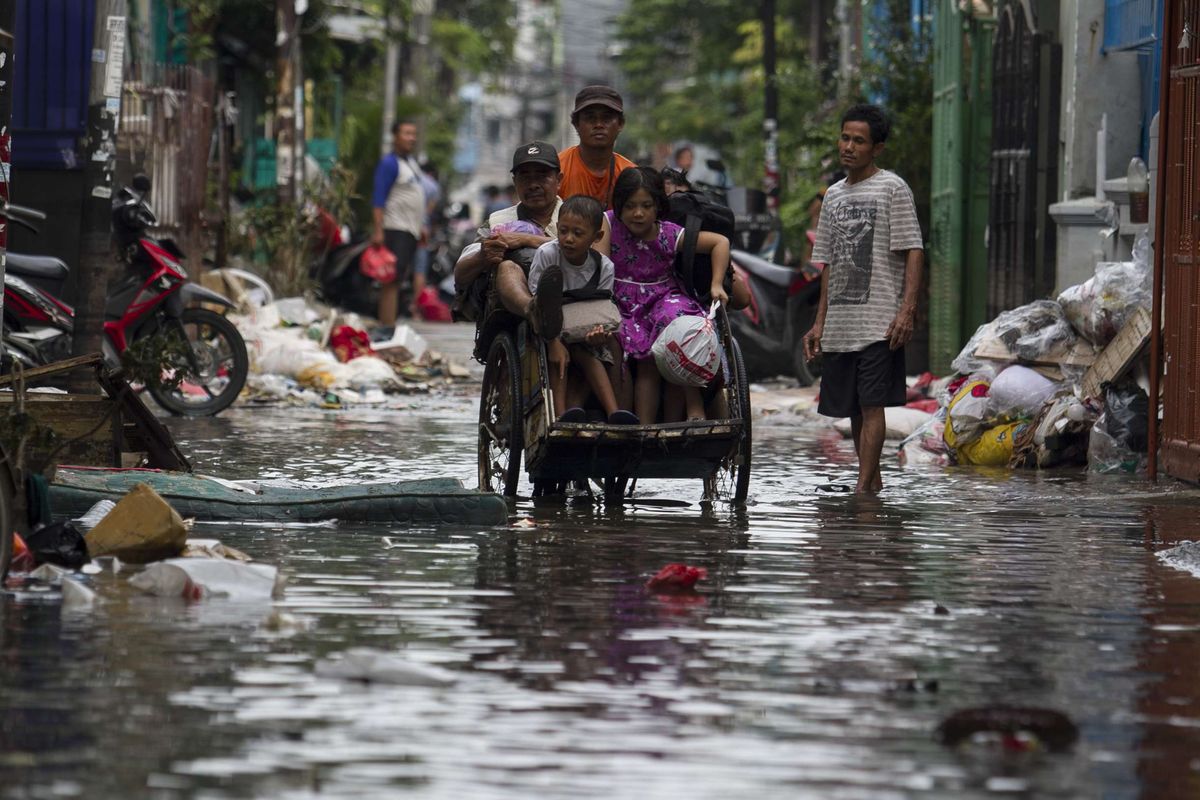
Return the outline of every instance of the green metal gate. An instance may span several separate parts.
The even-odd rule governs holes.
[[[938,0],[934,20],[935,30],[931,236],[930,269],[930,358],[932,371],[944,373],[969,336],[986,320],[987,290],[987,258],[986,241],[991,143],[991,78],[993,18],[976,15],[957,0]]]

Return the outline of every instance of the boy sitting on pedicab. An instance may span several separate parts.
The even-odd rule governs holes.
[[[554,412],[559,422],[581,423],[589,420],[583,406],[589,388],[601,406],[609,424],[636,425],[640,422],[632,412],[619,408],[609,372],[610,368],[619,368],[620,359],[613,354],[620,317],[612,298],[615,270],[611,260],[592,248],[603,235],[603,205],[590,196],[576,195],[564,200],[558,215],[557,238],[539,246],[533,258],[528,274],[529,287],[539,305],[545,307],[556,302],[565,303],[563,336],[547,340],[548,377],[554,400]]]

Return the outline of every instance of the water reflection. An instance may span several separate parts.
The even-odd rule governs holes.
[[[56,605],[25,594],[0,599],[0,797],[70,796],[345,797],[740,797],[744,796],[979,797],[1015,792],[1039,796],[1189,796],[1195,792],[1198,710],[1191,673],[1200,621],[1200,582],[1157,562],[1153,551],[1199,534],[1194,492],[1105,477],[957,469],[887,470],[884,496],[862,501],[836,490],[854,480],[848,443],[802,427],[757,425],[753,503],[745,515],[699,507],[700,482],[646,482],[638,495],[682,502],[679,507],[521,504],[515,511],[535,526],[501,529],[202,525],[199,530],[282,567],[290,575],[286,596],[274,609],[167,603],[100,587],[112,600],[92,618],[62,618]],[[312,480],[387,479],[449,474],[474,483],[473,401],[450,398],[431,409],[394,412],[239,411],[216,419],[169,422],[200,469],[227,477],[277,476]],[[997,703],[1056,708],[1069,714],[1082,731],[1079,743],[1065,754],[943,747],[932,738],[939,721],[959,709]],[[351,647],[371,647],[451,670],[460,678],[451,689],[363,684],[315,676],[315,662]],[[695,597],[674,600],[647,592],[644,581],[666,563],[681,561],[709,570]]]

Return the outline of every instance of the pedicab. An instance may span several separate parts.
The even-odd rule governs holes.
[[[724,352],[722,371],[703,391],[708,419],[684,422],[635,425],[612,425],[597,422],[566,423],[555,420],[545,344],[526,321],[503,309],[493,285],[488,287],[484,310],[477,320],[475,357],[485,364],[479,411],[478,436],[478,469],[480,489],[516,497],[522,459],[535,497],[562,493],[569,484],[595,482],[608,501],[617,501],[631,491],[637,479],[695,479],[703,482],[703,501],[743,504],[748,494],[751,464],[751,414],[749,388],[742,356],[722,308],[714,319]]]

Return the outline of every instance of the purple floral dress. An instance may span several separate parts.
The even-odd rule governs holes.
[[[674,272],[674,260],[677,240],[682,229],[679,225],[666,221],[660,222],[658,236],[652,241],[644,241],[636,238],[611,210],[607,212],[611,228],[611,256],[615,270],[614,299],[622,317],[619,336],[625,355],[637,359],[650,357],[652,343],[670,322],[683,315],[704,316],[705,312],[695,300],[684,292]]]

